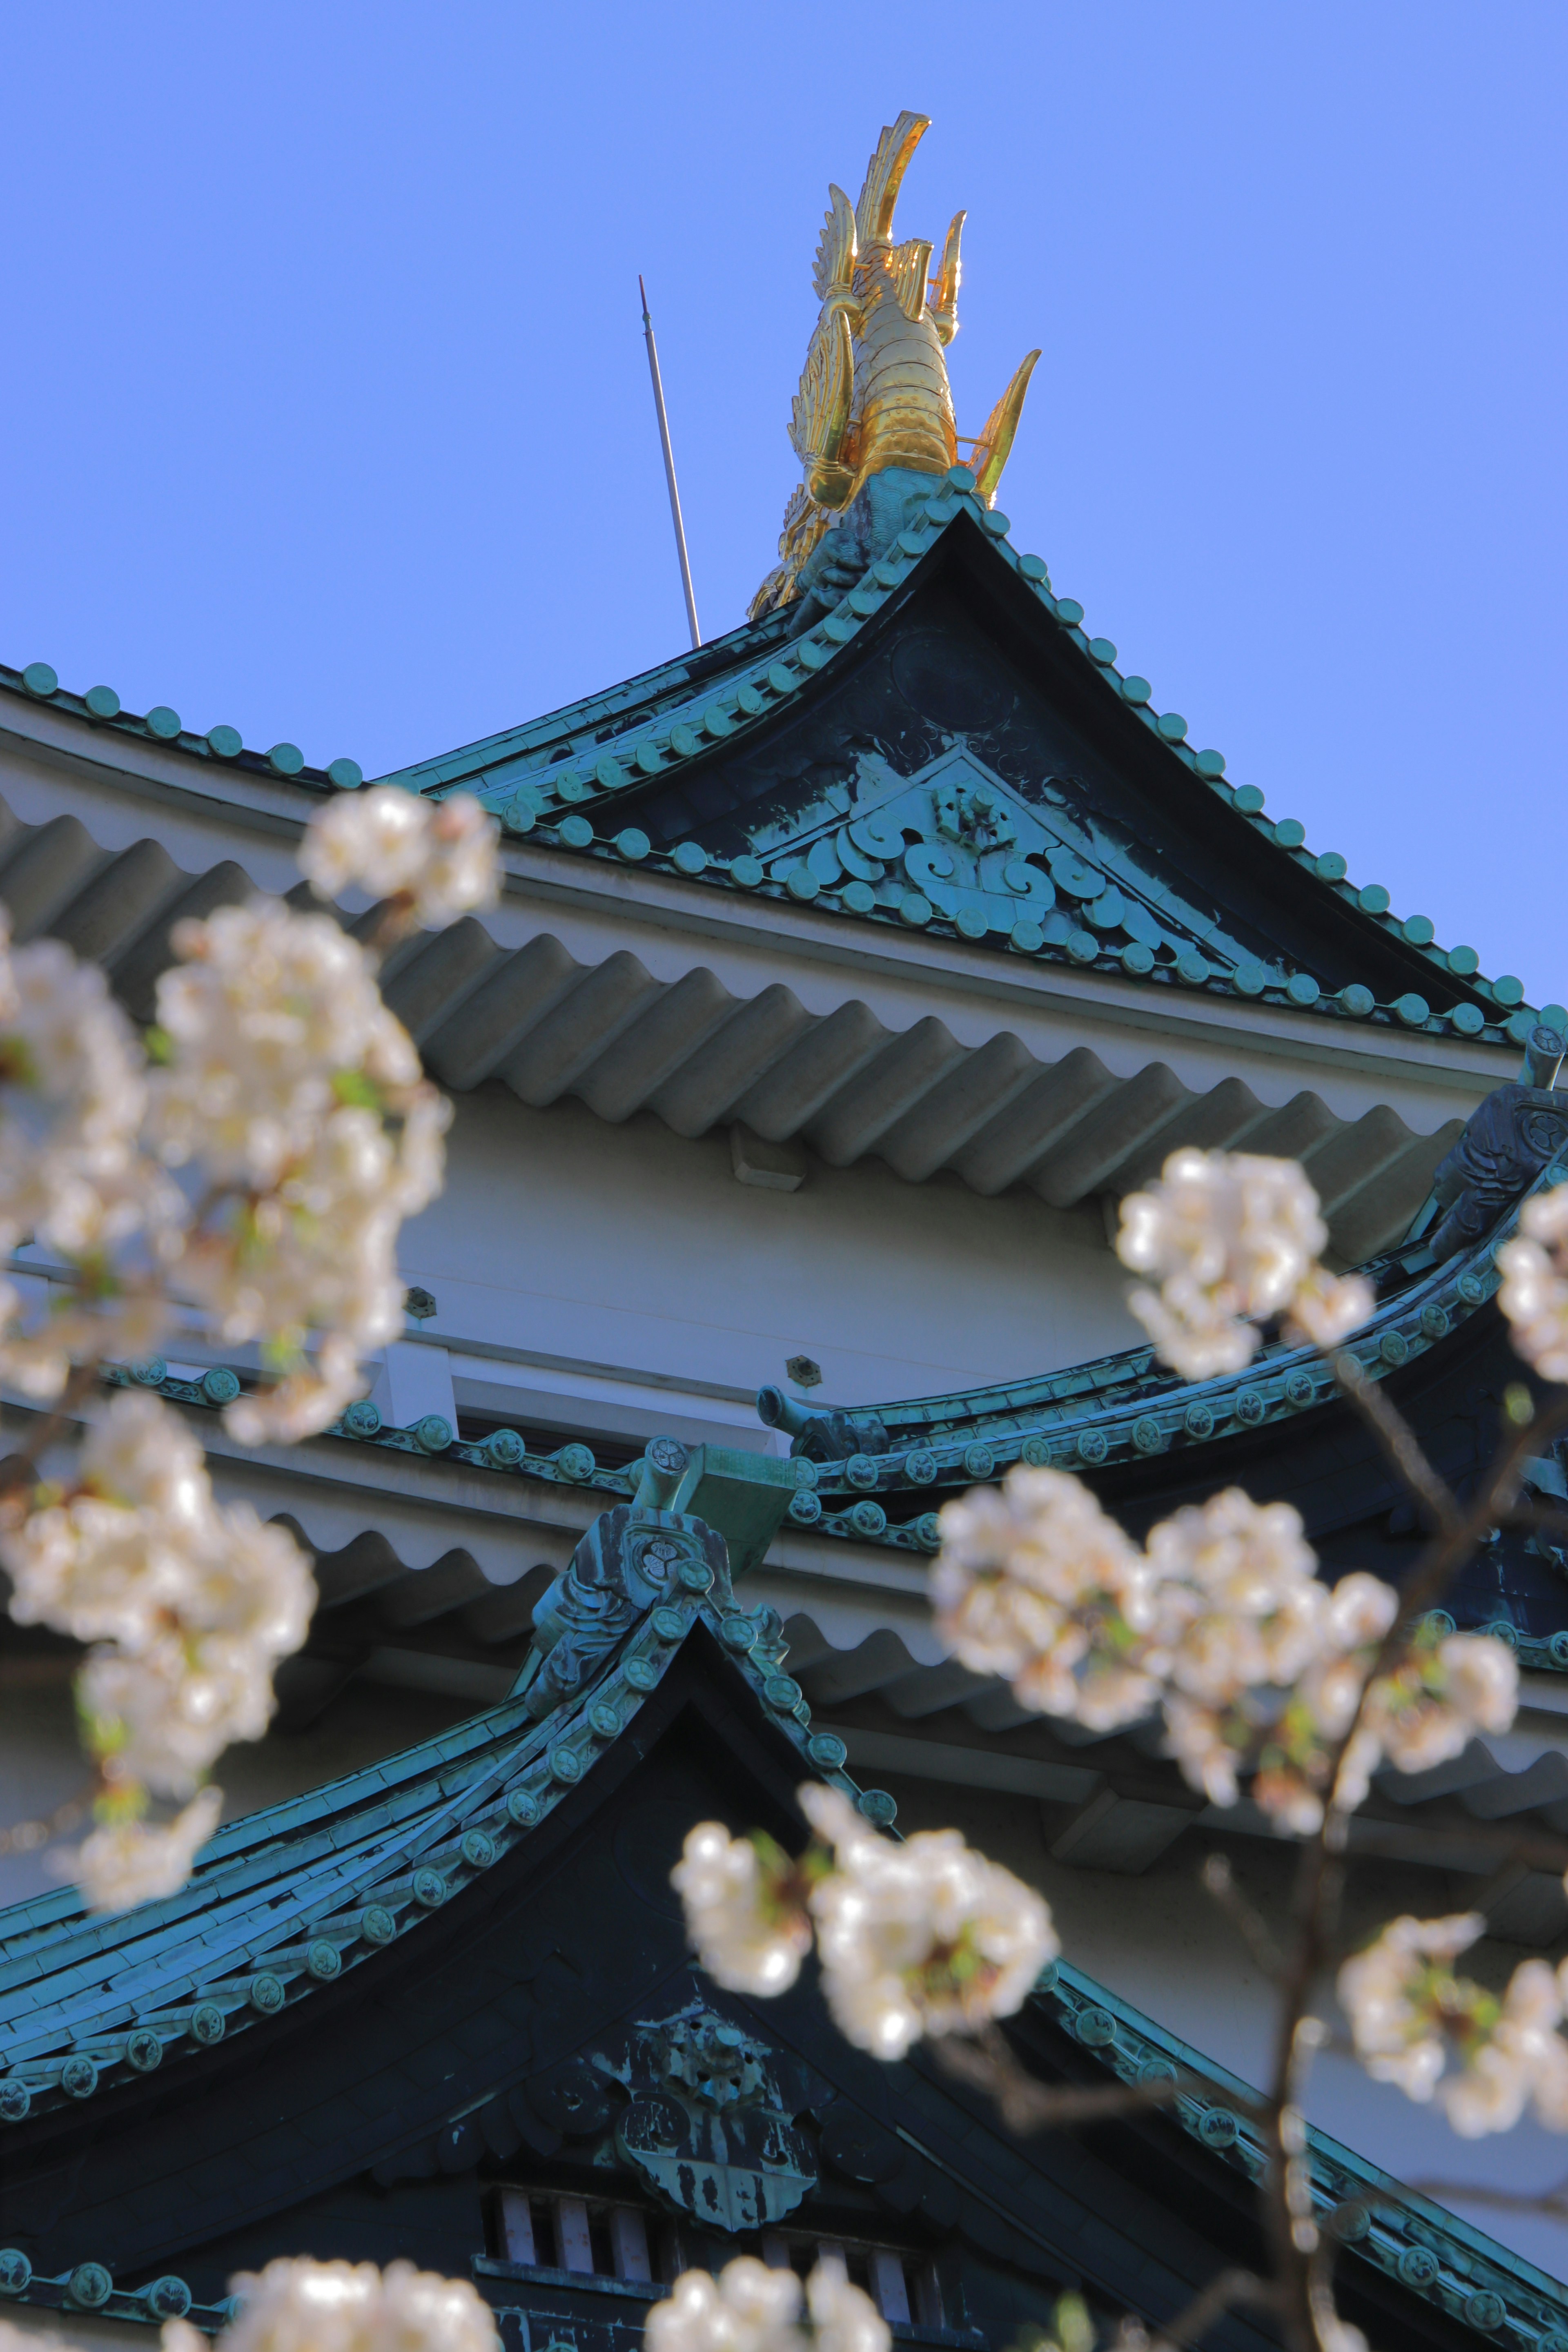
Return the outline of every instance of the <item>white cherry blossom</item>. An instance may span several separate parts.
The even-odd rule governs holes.
[[[79,1847],[59,1857],[60,1871],[79,1884],[91,1910],[114,1913],[177,1893],[189,1878],[196,1853],[216,1829],[223,1792],[212,1786],[203,1789],[171,1822],[160,1825],[135,1819],[105,1824],[93,1830]]]
[[[1322,1822],[1333,1750],[1354,1719],[1379,1643],[1397,1616],[1399,1601],[1395,1591],[1362,1570],[1345,1577],[1326,1593],[1318,1653],[1267,1725],[1249,1795],[1283,1830],[1300,1836],[1314,1834]],[[1352,1796],[1342,1764],[1336,1801],[1347,1807],[1361,1801]]]
[[[1429,2101],[1447,2063],[1443,2029],[1447,2015],[1460,2012],[1461,1995],[1450,1964],[1485,1932],[1484,1915],[1470,1913],[1425,1922],[1405,1915],[1389,1923],[1367,1949],[1342,1964],[1337,1981],[1337,1994],[1350,2021],[1358,2056],[1374,2079],[1394,2083],[1413,2099]]]
[[[1394,2083],[1420,2103],[1437,2099],[1455,2131],[1470,2137],[1512,2127],[1531,2103],[1548,2128],[1568,2130],[1568,2045],[1557,2030],[1563,2017],[1564,1980],[1542,1960],[1525,1961],[1516,1971],[1500,2000],[1475,1981],[1457,1976],[1452,1963],[1486,1931],[1484,1916],[1474,1912],[1426,1922],[1405,1916],[1390,1923],[1369,1948],[1342,1967],[1337,1986],[1361,2060],[1373,2078]]]
[[[469,2283],[419,2271],[408,2261],[393,2262],[383,2273],[373,2264],[298,2258],[277,2258],[258,2274],[241,2273],[229,2282],[240,2303],[237,2315],[216,2340],[223,2352],[500,2352],[492,2311]],[[206,2352],[206,2338],[186,2320],[166,2322],[163,2333],[163,2352]]]
[[[0,908],[0,1255],[30,1238],[74,1274],[75,1289],[57,1284],[38,1297],[26,1296],[15,1281],[0,1278],[0,1378],[39,1400],[58,1396],[74,1361],[91,1361],[109,1353],[146,1353],[167,1319],[159,1277],[179,1252],[185,1209],[177,1189],[139,1141],[147,1097],[143,1053],[97,966],[79,963],[63,943],[47,939],[11,951],[5,911]]]
[[[937,1627],[952,1653],[973,1672],[1008,1678],[1019,1704],[1104,1731],[1147,1715],[1158,1698],[1160,1657],[1146,1637],[1152,1622],[1151,1577],[1137,1549],[1079,1480],[1062,1472],[1019,1465],[1009,1472],[1000,1490],[982,1486],[941,1509],[942,1550],[931,1577]]]
[[[825,2260],[815,2266],[804,2287],[792,2268],[769,2266],[751,2256],[742,2256],[727,2264],[717,2276],[700,2271],[684,2272],[675,2282],[668,2299],[653,2306],[646,2322],[645,2352],[890,2352],[891,2332],[868,2296],[849,2281],[841,2263]]]
[[[1462,1753],[1476,1732],[1503,1733],[1511,1727],[1519,1702],[1518,1658],[1506,1643],[1490,1635],[1453,1633],[1433,1642],[1417,1633],[1401,1663],[1373,1685],[1342,1766],[1337,1795],[1340,1804],[1350,1809],[1365,1798],[1372,1774],[1384,1760],[1405,1774],[1426,1770]]]
[[[10,1237],[27,1232],[72,1258],[100,1249],[137,1227],[142,1216],[132,1176],[146,1097],[142,1057],[127,1021],[112,1001],[101,969],[79,962],[63,942],[47,939],[11,951],[7,921],[0,917],[0,1077],[4,1083],[4,1119],[0,1121],[0,1219]]]
[[[202,1450],[178,1413],[145,1391],[121,1391],[82,1447],[74,1491],[41,1501],[19,1524],[0,1532],[0,1557],[13,1578],[12,1615],[20,1622],[44,1622],[79,1640],[114,1644],[89,1655],[79,1680],[79,1701],[96,1748],[119,1777],[174,1796],[187,1796],[219,1752],[235,1738],[259,1738],[272,1713],[272,1671],[305,1637],[316,1592],[308,1565],[286,1528],[263,1524],[247,1504],[221,1507],[212,1495]]]
[[[1131,1291],[1128,1304],[1151,1335],[1157,1354],[1191,1381],[1241,1370],[1260,1345],[1259,1320],[1287,1313],[1307,1336],[1321,1345],[1334,1345],[1372,1310],[1372,1292],[1360,1277],[1331,1277],[1317,1261],[1329,1238],[1314,1190],[1296,1162],[1263,1157],[1184,1149],[1170,1155],[1156,1183],[1123,1200],[1117,1248],[1123,1264],[1159,1286]]]
[[[1568,1182],[1527,1199],[1521,1212],[1517,1235],[1497,1249],[1497,1262],[1502,1276],[1497,1303],[1509,1323],[1515,1350],[1544,1378],[1556,1382],[1568,1381]]]
[[[441,802],[425,798],[389,784],[340,795],[311,817],[298,852],[300,866],[319,896],[334,900],[356,884],[377,898],[405,899],[412,919],[425,929],[441,929],[471,910],[494,904],[500,893],[499,823],[471,794],[456,794]]]
[[[806,2302],[810,2340],[817,2352],[890,2352],[891,2331],[869,2296],[849,2280],[842,2263],[823,2259],[815,2265],[806,2281]]]
[[[169,1067],[153,1073],[151,1128],[156,1145],[171,1167],[197,1161],[207,1182],[266,1193],[313,1150],[323,1123],[344,1101],[398,1095],[420,1082],[420,1067],[413,1042],[382,1001],[372,958],[329,915],[298,913],[279,900],[260,898],[175,926],[171,941],[181,961],[159,976],[156,1016],[168,1043]]]
[[[195,1160],[216,1189],[183,1261],[181,1282],[209,1314],[215,1334],[227,1347],[258,1343],[279,1378],[273,1387],[237,1398],[225,1418],[241,1443],[292,1442],[328,1426],[361,1390],[360,1359],[402,1331],[404,1288],[395,1260],[399,1227],[440,1191],[450,1104],[422,1078],[413,1042],[381,1001],[371,958],[331,919],[261,899],[176,929],[174,944],[187,962],[159,981],[159,1008],[171,1063],[154,1080],[153,1131],[172,1165]]]
[[[1290,1302],[1287,1327],[1289,1337],[1309,1341],[1325,1354],[1333,1352],[1355,1330],[1369,1319],[1376,1304],[1373,1285],[1361,1274],[1331,1275],[1320,1266],[1313,1266],[1299,1285]]]
[[[1297,1511],[1284,1503],[1258,1507],[1242,1491],[1231,1488],[1198,1507],[1186,1507],[1152,1530],[1147,1547],[1160,1629],[1167,1647],[1166,1743],[1189,1780],[1222,1806],[1237,1801],[1237,1773],[1252,1740],[1244,1700],[1258,1688],[1288,1689],[1319,1654],[1328,1601]]]
[[[1258,1505],[1241,1490],[1231,1487],[1199,1506],[1186,1506],[1152,1529],[1147,1548],[1163,1630],[1171,1643],[1170,1679],[1177,1688],[1211,1703],[1222,1703],[1251,1685],[1289,1685],[1318,1654],[1327,1601],[1298,1511],[1285,1503]]]
[[[804,1903],[804,1886],[795,1865],[771,1839],[731,1837],[721,1823],[709,1822],[694,1826],[684,1841],[682,1858],[671,1874],[671,1883],[683,1900],[689,1936],[703,1968],[725,1990],[762,1996],[774,1995],[794,1984],[812,1941],[811,1923]]]
[[[742,2256],[726,2265],[717,2276],[693,2269],[679,2275],[668,2298],[651,2308],[645,2326],[645,2352],[805,2352],[801,2321],[803,2285],[792,2269],[770,2267],[754,2257]]]
[[[1023,2003],[1042,1967],[1060,1948],[1043,1898],[1010,1874],[968,1848],[957,1831],[921,1832],[900,1843],[874,1832],[843,1792],[811,1782],[798,1790],[798,1800],[817,1834],[834,1848],[834,1869],[815,1882],[808,1899],[816,1925],[825,1996],[837,2024],[848,2041],[883,2059],[900,2057],[920,2036],[972,2029],[986,2020],[1012,2013]]]

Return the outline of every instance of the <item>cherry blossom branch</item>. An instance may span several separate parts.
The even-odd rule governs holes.
[[[1274,1983],[1281,1980],[1285,1973],[1285,1958],[1262,1916],[1248,1903],[1237,1885],[1229,1858],[1215,1852],[1207,1856],[1201,1870],[1201,1883],[1236,1927],[1265,1975]]]
[[[1388,1461],[1415,1497],[1423,1503],[1438,1528],[1450,1528],[1457,1523],[1458,1508],[1449,1489],[1428,1461],[1415,1434],[1380,1385],[1370,1379],[1363,1366],[1352,1351],[1342,1349],[1330,1359],[1335,1380],[1373,1435]]]
[[[1232,2267],[1221,2272],[1165,2326],[1150,2333],[1138,2322],[1124,2322],[1112,2342],[1109,2352],[1179,2352],[1196,2345],[1228,2310],[1244,2304],[1268,2309],[1277,2302],[1277,2290],[1271,2283],[1243,2268]]]
[[[1024,2070],[1002,2032],[993,2025],[975,2034],[944,2036],[931,2042],[932,2053],[945,2073],[992,2097],[1008,2129],[1021,2136],[1047,2129],[1063,2128],[1169,2105],[1180,2096],[1183,2085],[1173,2077],[1133,2085],[1050,2086]]]
[[[1334,1957],[1350,1812],[1331,1801],[1321,1827],[1303,1850],[1293,1904],[1298,1929],[1285,1972],[1267,2109],[1270,2159],[1264,2184],[1265,2207],[1275,2271],[1280,2285],[1280,2316],[1290,2352],[1322,2352],[1324,2340],[1310,2264],[1321,2240],[1310,2210],[1296,2211],[1302,2151],[1289,2144],[1307,2070],[1322,2037],[1321,2023],[1309,2013],[1313,1989]],[[1508,1421],[1500,1457],[1467,1507],[1447,1493],[1436,1531],[1401,1592],[1399,1610],[1383,1639],[1349,1726],[1331,1751],[1329,1786],[1332,1789],[1378,1680],[1398,1664],[1416,1621],[1443,1596],[1499,1515],[1515,1500],[1526,1454],[1568,1423],[1568,1393],[1563,1392],[1527,1422]],[[1425,1502],[1431,1471],[1414,1437],[1386,1396],[1378,1395],[1377,1408],[1382,1429],[1396,1420],[1405,1434],[1392,1450],[1426,1473],[1414,1491]],[[1358,1410],[1365,1403],[1352,1381],[1344,1387]]]
[[[1410,2185],[1417,2193],[1451,2205],[1456,2200],[1503,2211],[1536,2215],[1568,2223],[1568,2178],[1542,2191],[1514,2191],[1465,2181],[1440,2179],[1422,2179]]]
[[[0,1460],[0,1498],[28,1483],[42,1456],[75,1416],[78,1409],[98,1384],[101,1360],[95,1356],[74,1366],[56,1404],[19,1448]]]

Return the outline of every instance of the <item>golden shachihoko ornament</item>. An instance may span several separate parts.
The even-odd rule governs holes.
[[[927,475],[945,473],[958,458],[954,415],[943,351],[956,331],[963,211],[953,216],[934,276],[930,271],[933,244],[920,237],[894,243],[893,221],[901,180],[931,118],[906,111],[880,133],[857,205],[834,184],[813,272],[820,310],[793,409],[790,436],[805,477],[788,502],[780,541],[781,562],[758,592],[750,611],[752,619],[795,599],[803,567],[823,536],[869,478],[894,468]],[[1030,375],[1040,354],[1036,350],[1022,362],[972,448],[976,492],[991,500],[1015,437]]]

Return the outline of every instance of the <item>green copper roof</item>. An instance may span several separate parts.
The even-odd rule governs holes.
[[[790,608],[622,687],[461,751],[395,772],[390,779],[414,791],[473,791],[500,814],[509,832],[575,855],[621,861],[850,917],[991,945],[1002,951],[1123,973],[1142,981],[1269,1002],[1294,1010],[1492,1041],[1521,1042],[1539,1013],[1524,1006],[1522,984],[1510,976],[1484,980],[1472,948],[1440,949],[1426,917],[1394,915],[1382,885],[1355,886],[1340,854],[1310,851],[1299,821],[1268,819],[1261,790],[1228,783],[1223,754],[1189,747],[1184,719],[1153,709],[1148,680],[1120,671],[1114,644],[1085,633],[1082,606],[1053,594],[1043,561],[1014,550],[1007,518],[975,499],[963,467],[933,486],[891,548],[833,611],[802,634],[789,637]],[[1010,935],[952,919],[922,890],[891,884],[879,890],[802,838],[797,856],[775,855],[782,844],[721,859],[694,837],[660,848],[631,816],[648,788],[764,730],[846,662],[861,634],[902,596],[948,532],[963,521],[981,530],[999,561],[1059,628],[1101,690],[1134,712],[1171,759],[1201,781],[1270,853],[1287,859],[1358,922],[1415,950],[1445,993],[1461,982],[1465,996],[1440,1013],[1414,988],[1381,1003],[1372,989],[1354,982],[1328,995],[1310,973],[1276,969],[1208,943],[1201,912],[1168,892],[1163,961],[1138,936],[1123,948],[1107,947],[1089,920],[1058,910],[1037,921],[1025,905]],[[824,837],[838,822],[831,815],[815,828]],[[1547,1006],[1544,1018],[1568,1018],[1561,1006]]]
[[[772,1610],[743,1613],[700,1563],[689,1562],[677,1595],[640,1615],[576,1697],[536,1722],[518,1697],[379,1765],[223,1828],[205,1850],[192,1882],[177,1895],[105,1919],[88,1915],[68,1888],[0,1911],[0,2129],[24,2129],[31,2111],[94,2104],[112,2128],[116,2089],[165,2067],[196,2074],[232,2036],[258,2032],[350,1970],[374,1969],[378,1952],[411,1935],[534,1829],[624,1736],[699,1623],[705,1625],[744,1676],[753,1703],[795,1746],[801,1769],[856,1795],[869,1819],[889,1825],[896,1808],[878,1792],[860,1793],[843,1770],[845,1746],[836,1735],[814,1732]],[[1335,2213],[1352,2259],[1375,2265],[1484,2338],[1508,2326],[1526,2352],[1562,2352],[1568,2342],[1568,2294],[1544,2274],[1320,2133],[1310,2135],[1314,2203],[1321,2216]],[[1051,1963],[1036,1995],[1109,2070],[1128,2082],[1174,2074],[1181,2086],[1172,2112],[1194,2141],[1256,2179],[1263,2154],[1238,2107],[1250,2103],[1244,2086],[1076,1969]],[[0,2291],[18,2299],[106,2307],[111,2277],[87,2246],[70,2273],[35,2287],[26,2256],[0,2250]],[[113,2315],[154,2322],[180,2305],[180,2282],[166,2280],[162,2309],[150,2291],[117,2297]]]
[[[1285,1009],[1499,1043],[1521,1041],[1534,1018],[1568,1022],[1563,1006],[1527,1007],[1517,978],[1484,979],[1473,948],[1441,949],[1426,916],[1395,916],[1382,885],[1356,886],[1338,852],[1312,852],[1298,820],[1268,818],[1258,787],[1229,783],[1222,753],[1189,747],[1184,719],[1154,709],[1148,680],[1121,670],[1112,641],[1086,632],[1082,606],[1052,592],[1044,561],[1014,549],[1007,518],[975,498],[962,466],[912,503],[910,520],[887,552],[833,611],[799,635],[800,609],[789,606],[674,661],[518,728],[393,772],[389,779],[416,792],[473,791],[499,814],[510,834],[571,855],[638,864],[715,887],[790,901],[855,920],[921,930],[1008,953],[1126,975],[1144,982],[1258,1000]],[[1058,627],[1103,695],[1135,714],[1170,760],[1199,779],[1270,854],[1287,860],[1366,930],[1397,941],[1431,971],[1436,993],[1458,999],[1436,1012],[1418,986],[1384,1000],[1354,980],[1328,994],[1314,975],[1216,945],[1198,912],[1177,893],[1154,908],[1154,927],[1117,948],[1080,912],[1056,908],[1038,920],[1026,904],[1008,934],[943,911],[940,896],[898,883],[875,887],[808,836],[791,853],[714,857],[696,837],[657,847],[631,806],[656,779],[676,777],[722,745],[744,742],[833,675],[869,625],[902,594],[949,531],[961,525],[982,532],[998,562]],[[136,734],[200,760],[266,772],[315,792],[357,786],[362,772],[352,760],[310,768],[291,742],[247,752],[232,728],[191,733],[165,706],[135,717],[107,687],[68,694],[47,662],[0,671],[0,687],[65,710],[96,729]]]

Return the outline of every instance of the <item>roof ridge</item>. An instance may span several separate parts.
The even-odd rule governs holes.
[[[1416,951],[1450,987],[1459,982],[1471,994],[1438,1014],[1416,988],[1384,1002],[1358,981],[1328,996],[1313,975],[1293,970],[1277,981],[1256,961],[1218,971],[1196,945],[1161,966],[1137,940],[1117,957],[1088,929],[1058,913],[1043,926],[1026,917],[1005,943],[1007,951],[1086,968],[1114,963],[1138,982],[1232,994],[1340,1018],[1386,1023],[1471,1040],[1521,1043],[1536,1017],[1568,1025],[1568,1007],[1530,1008],[1517,975],[1485,979],[1473,947],[1439,948],[1428,917],[1394,917],[1384,885],[1353,886],[1340,852],[1311,853],[1300,820],[1269,820],[1260,787],[1228,783],[1223,752],[1191,750],[1183,716],[1154,710],[1148,679],[1119,670],[1114,642],[1086,634],[1082,604],[1053,593],[1044,560],[1014,549],[1009,518],[975,493],[972,469],[960,464],[910,500],[909,520],[856,583],[815,623],[795,604],[556,711],[388,773],[379,780],[439,794],[473,789],[511,833],[551,847],[636,864],[867,919],[976,940],[916,889],[883,907],[863,881],[826,889],[805,861],[784,880],[770,877],[755,856],[717,861],[695,840],[658,850],[637,824],[605,835],[588,816],[743,731],[815,683],[961,519],[974,528],[1056,622],[1092,670],[1178,761],[1268,844],[1342,905]],[[112,688],[66,694],[51,665],[34,662],[19,672],[0,666],[0,685],[99,726],[141,735],[184,752],[281,776],[315,792],[358,788],[363,772],[351,759],[308,768],[297,746],[281,741],[265,754],[245,751],[237,730],[185,731],[174,709],[159,705],[141,718],[123,712]]]
[[[286,740],[274,743],[266,753],[246,749],[238,730],[217,724],[203,734],[184,728],[178,713],[168,705],[154,705],[141,716],[124,709],[115,689],[100,684],[79,694],[60,688],[57,671],[47,662],[33,662],[17,670],[0,663],[0,688],[67,712],[94,727],[148,740],[197,758],[216,760],[252,772],[266,772],[318,791],[355,790],[364,780],[358,761],[340,756],[321,768],[308,764],[298,746]]]
[[[891,542],[826,614],[733,667],[714,700],[711,688],[672,695],[656,714],[639,708],[631,725],[601,729],[587,746],[519,753],[486,781],[482,745],[395,774],[399,782],[427,772],[437,792],[471,790],[500,816],[507,833],[546,845],[854,916],[978,942],[982,935],[946,917],[918,889],[905,892],[897,906],[879,904],[869,886],[854,878],[826,886],[803,858],[786,877],[770,874],[757,855],[716,859],[695,839],[659,849],[636,823],[611,833],[595,820],[659,776],[672,775],[803,695],[905,586],[951,528],[967,520],[1056,621],[1089,667],[1177,760],[1266,841],[1336,899],[1422,955],[1450,988],[1458,980],[1477,998],[1437,1014],[1415,989],[1383,1003],[1366,984],[1353,982],[1329,996],[1312,975],[1292,971],[1277,979],[1255,960],[1219,971],[1195,945],[1164,967],[1137,940],[1115,956],[1086,927],[1061,915],[1019,922],[1006,941],[986,933],[985,944],[1039,960],[1120,969],[1137,981],[1237,995],[1289,1008],[1488,1042],[1521,1043],[1536,1018],[1568,1020],[1565,1007],[1529,1008],[1517,977],[1483,978],[1474,949],[1438,949],[1428,918],[1394,918],[1383,886],[1352,886],[1340,853],[1311,854],[1299,821],[1267,819],[1260,788],[1228,784],[1223,753],[1189,748],[1184,718],[1153,710],[1148,680],[1119,672],[1112,641],[1085,635],[1082,605],[1053,594],[1045,561],[1013,548],[1009,518],[974,494],[970,469],[960,465],[934,482]],[[676,679],[682,664],[648,676]]]

